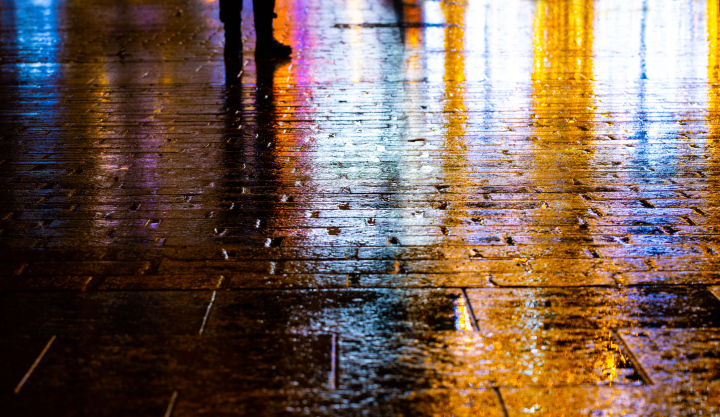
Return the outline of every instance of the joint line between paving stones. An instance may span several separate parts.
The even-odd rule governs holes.
[[[208,319],[216,298],[217,290],[215,290],[212,294],[211,299],[206,310],[201,326],[199,330],[199,335],[203,335]]]
[[[504,417],[509,417],[509,415],[500,391],[498,387],[493,387],[493,391],[495,394],[503,413]]]
[[[625,352],[629,357],[635,368],[646,385],[654,385],[654,383],[647,373],[645,371],[641,365],[639,361],[626,343],[620,334],[615,330],[611,330],[612,335],[620,345],[620,346]]]
[[[720,301],[720,286],[718,287],[714,286],[708,286],[706,287],[713,296],[719,301]],[[720,8],[720,3],[719,6]]]
[[[469,297],[467,295],[466,290],[465,288],[461,288],[461,292],[468,309],[470,316],[472,326],[474,331],[478,332],[479,328],[478,324],[472,305],[471,305]]]
[[[83,291],[88,291],[88,290],[93,279],[93,276],[90,276],[85,282],[83,285],[82,290]]]
[[[14,394],[19,394],[19,392],[39,364],[42,359],[45,355],[56,338],[57,336],[53,335],[39,355],[26,373],[14,390]]]
[[[177,391],[173,391],[171,398],[165,413],[163,417],[171,417],[174,410],[174,407],[178,397],[178,391],[176,390]]]

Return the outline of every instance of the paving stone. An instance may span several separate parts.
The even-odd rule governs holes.
[[[147,291],[170,290],[213,290],[218,288],[218,284],[226,282],[227,278],[221,275],[214,274],[210,275],[200,274],[193,274],[189,275],[179,274],[155,275],[150,276],[137,275],[129,276],[105,276],[94,285],[94,289],[105,291]]]
[[[377,391],[370,395],[354,395],[353,391],[317,392],[275,392],[257,393],[221,392],[203,397],[195,397],[191,394],[179,398],[173,415],[186,416],[193,416],[211,413],[218,415],[228,414],[237,415],[285,415],[350,416],[371,413],[375,415],[408,415],[428,416],[443,415],[470,416],[480,414],[491,416],[503,416],[503,410],[495,393],[491,390],[450,390],[436,389],[411,391],[400,393],[396,391]]]
[[[206,334],[282,333],[286,332],[302,334],[320,332],[324,333],[333,332],[343,337],[349,334],[369,337],[375,332],[424,332],[456,329],[458,325],[458,304],[461,294],[456,290],[416,290],[367,289],[359,290],[245,291],[219,292],[207,325]]]
[[[720,274],[715,272],[707,271],[645,271],[643,272],[624,272],[615,277],[616,279],[624,284],[635,285],[709,285],[720,283]]]
[[[703,386],[710,382],[717,382],[720,371],[718,364],[720,347],[720,330],[715,326],[706,326],[709,328],[689,329],[657,329],[627,330],[622,332],[622,337],[636,356],[643,369],[654,382],[661,384],[671,384],[677,386]]]
[[[359,338],[344,338],[339,341],[342,360],[341,387],[357,390],[372,390],[390,387],[455,388],[462,389],[500,387],[587,385],[619,384],[634,385],[642,383],[628,356],[622,351],[613,335],[605,330],[507,330],[502,332],[483,332],[420,334],[374,334]]]
[[[67,416],[85,416],[89,415],[104,416],[129,415],[163,415],[167,410],[172,395],[171,391],[164,395],[147,393],[149,394],[141,396],[134,396],[116,392],[93,392],[91,396],[86,393],[63,392],[62,394],[54,393],[47,393],[37,394],[21,392],[21,395],[11,394],[0,394],[0,403],[3,409],[3,414],[12,417],[43,415],[49,410]]]
[[[112,335],[119,334],[142,335],[161,334],[165,335],[198,334],[206,309],[211,297],[211,292],[149,292],[0,292],[0,310],[5,318],[0,325],[0,333],[4,335],[53,336]]]
[[[670,385],[634,387],[575,387],[502,389],[501,393],[508,416],[540,415],[544,416],[581,415],[618,415],[637,416],[648,415],[679,416],[716,415],[720,406],[718,399],[718,390],[720,386],[715,382],[711,382],[709,386],[692,390]]]
[[[670,328],[717,327],[720,316],[720,304],[705,288],[681,287],[646,287],[617,289],[607,288],[525,288],[503,289],[468,289],[467,294],[480,328],[484,330],[498,330],[520,328],[537,329],[570,328],[591,328],[614,329],[636,326],[646,328],[666,327]]]
[[[332,338],[328,336],[275,336],[234,338],[228,337],[210,338],[193,335],[168,337],[154,336],[110,336],[99,338],[58,338],[44,358],[42,367],[38,367],[20,392],[37,395],[50,391],[124,393],[137,395],[143,393],[170,393],[174,390],[183,391],[200,388],[208,392],[221,388],[245,391],[268,389],[296,389],[320,387],[328,384],[332,376]]]
[[[712,292],[720,301],[720,286],[712,286],[714,287],[709,287],[710,292]]]

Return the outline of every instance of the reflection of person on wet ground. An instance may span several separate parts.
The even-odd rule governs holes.
[[[259,187],[265,192],[276,196],[282,183],[279,176],[280,168],[275,145],[278,141],[278,125],[277,92],[275,85],[275,75],[277,70],[288,63],[288,60],[268,59],[260,59],[256,61],[257,79],[253,89],[249,85],[243,88],[240,70],[244,60],[233,57],[226,57],[225,121],[226,125],[223,132],[222,163],[223,178],[221,195],[233,196],[233,209],[218,211],[216,218],[215,230],[224,230],[237,227],[239,221],[257,221],[253,230],[234,237],[224,238],[223,242],[246,246],[254,246],[265,247],[266,239],[278,237],[268,227],[268,220],[278,218],[277,203],[271,199],[259,199],[257,194],[245,192],[245,187]]]
[[[282,44],[274,38],[273,31],[273,19],[277,16],[274,12],[275,4],[275,0],[261,0],[257,1],[253,0],[254,19],[256,31],[256,56],[264,58],[284,58],[290,56],[292,49],[290,46]],[[226,44],[226,53],[231,54],[235,54],[242,50],[241,30],[241,13],[243,4],[243,0],[220,0],[220,20],[224,23]]]

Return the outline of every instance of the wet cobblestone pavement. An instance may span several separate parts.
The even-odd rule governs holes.
[[[415,416],[720,415],[720,15],[718,0],[397,0],[280,0],[275,35],[294,49],[291,61],[255,60],[251,4],[244,5],[244,54],[227,54],[216,1],[209,0],[0,0],[0,414],[4,416],[75,415],[91,416],[362,415]]]

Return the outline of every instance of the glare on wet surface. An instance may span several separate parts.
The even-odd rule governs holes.
[[[720,125],[720,3],[716,0],[455,0],[279,0],[275,36],[294,48],[289,61],[255,60],[251,4],[244,5],[242,56],[227,54],[216,1],[0,0],[0,278],[0,404],[4,415],[74,414],[79,415],[716,415],[720,414],[720,211],[717,198]]]

